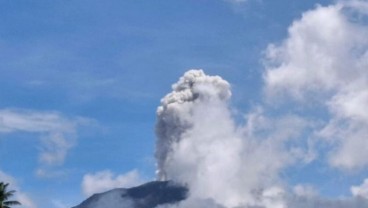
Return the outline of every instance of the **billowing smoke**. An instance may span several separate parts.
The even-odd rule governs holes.
[[[269,203],[282,203],[277,197],[284,192],[277,184],[277,171],[288,163],[289,151],[279,151],[283,143],[275,137],[258,141],[254,137],[254,123],[262,120],[259,115],[250,115],[249,121],[245,127],[236,127],[228,102],[231,95],[229,83],[218,76],[208,76],[201,70],[190,70],[173,85],[173,91],[163,98],[157,112],[158,120],[156,130],[158,135],[156,154],[158,170],[157,175],[159,180],[174,180],[188,185],[191,196],[186,207],[192,207],[196,204],[203,204],[204,202],[198,202],[199,198],[209,200],[207,204],[215,204],[228,207],[265,205]],[[284,120],[292,119],[297,126],[302,125],[297,118],[285,118]],[[292,132],[285,132],[283,139],[294,135]],[[255,124],[260,129],[262,125]]]
[[[206,76],[202,70],[189,70],[177,83],[173,85],[173,91],[164,97],[161,101],[161,106],[158,107],[157,112],[158,120],[156,129],[157,137],[158,135],[156,156],[158,164],[158,178],[164,181],[167,177],[167,167],[170,166],[171,156],[174,146],[180,142],[182,137],[188,132],[188,130],[193,128],[196,122],[197,111],[210,104],[212,108],[213,103],[219,107],[225,104],[231,95],[229,83],[217,76],[215,77]],[[208,117],[212,115],[202,115]]]
[[[305,131],[315,127],[311,122],[304,118],[293,114],[276,117],[267,116],[262,107],[257,107],[244,117],[244,125],[239,125],[235,120],[229,102],[231,95],[230,84],[218,76],[208,76],[201,70],[189,70],[172,86],[173,90],[162,99],[157,111],[158,119],[156,129],[158,139],[156,144],[157,174],[158,180],[172,180],[187,185],[191,193],[187,200],[173,207],[190,208],[204,208],[208,207],[229,208],[254,208],[329,207],[368,207],[368,201],[363,197],[359,196],[336,200],[328,200],[313,193],[313,188],[306,186],[298,185],[294,187],[281,178],[282,171],[296,164],[306,164],[313,159],[314,155],[305,139]]]

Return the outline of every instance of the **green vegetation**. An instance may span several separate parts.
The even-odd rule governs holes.
[[[14,205],[20,205],[20,202],[13,200],[8,200],[14,195],[15,191],[14,190],[8,191],[7,188],[9,184],[9,183],[0,182],[0,208],[9,208]]]

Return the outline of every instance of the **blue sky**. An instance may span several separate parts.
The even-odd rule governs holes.
[[[281,45],[292,38],[290,27],[307,11],[315,11],[318,6],[337,5],[336,1],[279,0],[275,1],[257,0],[237,1],[233,0],[121,1],[114,0],[104,1],[86,0],[66,1],[2,1],[0,4],[0,159],[0,176],[14,183],[14,187],[30,202],[23,207],[68,207],[78,204],[87,196],[83,194],[82,182],[84,176],[106,170],[117,175],[132,171],[132,181],[141,182],[155,178],[155,161],[154,157],[156,110],[161,98],[171,90],[171,86],[188,69],[203,69],[208,75],[219,75],[231,84],[233,96],[231,102],[238,121],[242,124],[244,116],[261,105],[267,115],[272,116],[296,113],[312,120],[319,120],[314,125],[325,126],[321,122],[335,121],[334,112],[336,106],[330,103],[346,94],[338,94],[321,106],[318,102],[309,102],[309,93],[324,97],[331,93],[345,91],[336,85],[320,84],[315,87],[326,88],[326,94],[319,95],[313,91],[306,92],[305,98],[300,98],[302,90],[296,92],[287,89],[301,89],[311,85],[299,85],[270,71],[283,70],[278,66],[265,65],[265,59],[295,66],[283,54],[276,58],[266,56],[271,53],[270,44],[274,44],[285,54],[288,47]],[[280,175],[291,184],[312,184],[321,194],[329,197],[350,196],[350,186],[362,184],[367,172],[365,162],[356,170],[339,170],[347,164],[329,163],[326,156],[307,164],[297,165],[284,169]],[[284,104],[278,105],[268,101],[267,92],[275,99],[267,85],[291,95]],[[311,127],[300,137],[309,137],[316,129]],[[324,155],[326,146],[321,144],[315,150]],[[358,18],[364,30],[367,23]],[[360,37],[352,37],[360,44]],[[319,83],[311,78],[310,83]],[[361,50],[366,50],[364,43]],[[336,118],[343,117],[339,113]]]

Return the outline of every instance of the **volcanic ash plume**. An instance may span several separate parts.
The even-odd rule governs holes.
[[[268,148],[270,144],[264,145],[253,143],[249,140],[244,139],[244,128],[237,128],[228,106],[228,101],[231,95],[229,83],[217,76],[208,76],[201,70],[190,70],[173,85],[173,91],[163,98],[157,112],[158,119],[156,129],[158,139],[156,144],[157,174],[159,180],[174,180],[188,185],[191,199],[201,199],[210,200],[207,204],[216,204],[227,207],[233,207],[243,205],[263,204],[257,202],[257,197],[267,188],[275,188],[267,185],[280,167],[280,162],[275,162],[275,158],[281,158],[277,153],[273,154]],[[186,200],[188,204],[183,207],[194,207],[191,205],[204,202]],[[279,190],[271,192],[278,194]]]
[[[229,83],[218,76],[206,76],[202,70],[190,70],[184,74],[177,83],[172,86],[173,91],[165,96],[161,101],[161,105],[157,108],[157,114],[158,120],[156,128],[156,133],[158,137],[157,143],[156,156],[158,168],[157,173],[159,180],[167,180],[167,166],[170,165],[173,150],[189,130],[193,128],[196,122],[195,113],[201,108],[210,103],[219,104],[227,101],[231,95]],[[202,115],[208,117],[212,115]]]

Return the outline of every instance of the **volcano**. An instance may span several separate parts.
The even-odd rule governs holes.
[[[179,202],[187,198],[188,192],[188,188],[182,185],[175,183],[171,181],[154,181],[136,187],[130,188],[119,188],[113,189],[109,191],[93,195],[74,208],[107,208],[105,207],[114,208],[153,208],[159,205],[168,204],[174,204]]]

